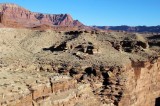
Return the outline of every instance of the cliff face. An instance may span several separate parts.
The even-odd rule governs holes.
[[[56,25],[63,26],[79,26],[83,25],[83,24],[76,20],[73,20],[71,16],[68,14],[45,14],[32,12],[21,7],[17,5],[13,4],[0,4],[0,21],[3,25],[11,27],[32,27],[42,25],[47,25],[52,26]]]
[[[126,76],[126,82],[124,83],[124,87],[123,94],[122,98],[119,104],[121,106],[127,105],[128,106],[143,106],[141,105],[150,106],[159,106],[160,104],[160,85],[159,87],[160,81],[160,76],[159,78],[160,72],[160,59],[158,59],[155,63],[145,62],[139,62],[135,63],[133,62],[131,67],[126,68],[126,69],[125,73],[121,74]]]

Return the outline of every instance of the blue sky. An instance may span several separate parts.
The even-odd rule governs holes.
[[[68,13],[72,15],[74,19],[77,19],[83,23],[87,25],[101,25],[99,26],[106,25],[106,26],[110,25],[114,26],[119,25],[128,25],[132,26],[143,25],[151,26],[156,25],[160,25],[160,0],[0,0],[0,3],[15,3],[28,9],[35,12],[50,13],[56,14],[63,13]]]

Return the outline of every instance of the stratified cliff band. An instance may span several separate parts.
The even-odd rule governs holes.
[[[68,14],[48,14],[38,13],[32,12],[19,6],[15,4],[0,4],[0,23],[4,25],[4,26],[15,27],[33,27],[42,25],[55,26],[53,25],[66,26],[82,26],[83,24],[77,20],[73,20],[73,18]]]

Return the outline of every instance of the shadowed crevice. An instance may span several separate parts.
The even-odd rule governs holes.
[[[59,46],[56,46],[58,47],[52,46],[48,48],[43,48],[44,51],[52,51],[50,52],[58,51],[62,51],[66,50],[66,42],[61,43]]]

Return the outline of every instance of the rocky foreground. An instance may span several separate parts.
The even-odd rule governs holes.
[[[2,28],[0,30],[0,104],[2,106],[143,106],[158,106],[160,102],[160,76],[159,41],[159,35],[131,33],[121,32],[111,32],[79,30],[80,31],[60,31],[60,32],[48,30],[34,30],[24,29]]]

